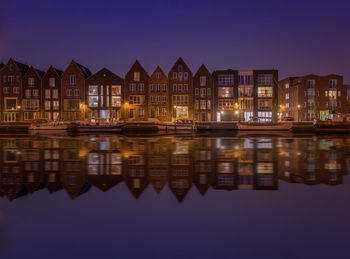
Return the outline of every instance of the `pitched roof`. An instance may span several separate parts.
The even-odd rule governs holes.
[[[53,68],[60,77],[62,77],[63,73],[63,71],[58,69],[54,67]]]
[[[45,72],[41,70],[37,69],[35,69],[37,73],[38,73],[41,78],[44,76]]]
[[[17,61],[14,61],[15,65],[22,71],[22,74],[24,74],[28,71],[29,67],[28,65],[21,63]]]
[[[108,74],[113,77],[119,79],[117,80],[122,80],[124,79],[114,73],[108,69],[107,68],[103,68],[101,69],[97,72],[93,74],[89,77],[89,79],[93,79],[95,77],[99,77],[101,73],[102,74]]]
[[[183,57],[179,57],[175,63],[170,70],[169,73],[174,70],[176,70],[176,67],[180,64],[184,66],[184,70],[188,70],[192,75],[192,72],[188,66],[182,58]]]
[[[151,76],[151,78],[156,76],[157,73],[161,73],[162,76],[166,78],[167,78],[167,76],[163,71],[159,65],[158,65],[154,71]]]
[[[125,77],[135,69],[139,69],[147,75],[148,78],[149,76],[147,72],[139,62],[140,61],[136,60],[135,61],[127,73]]]
[[[91,70],[90,72],[89,68],[86,67],[76,62],[75,62],[81,71],[84,75],[86,77],[88,77],[92,75]]]
[[[199,68],[196,73],[196,75],[202,71],[206,72],[206,73],[210,74],[209,70],[207,68],[203,63]]]

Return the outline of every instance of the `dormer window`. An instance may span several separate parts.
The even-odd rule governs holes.
[[[161,76],[159,72],[157,73],[156,74],[156,78],[159,79],[160,79]]]
[[[183,69],[182,65],[179,65],[178,68],[178,72],[182,72],[183,70]]]

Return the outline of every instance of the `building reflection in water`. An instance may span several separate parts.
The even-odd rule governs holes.
[[[138,199],[149,185],[159,194],[167,185],[178,201],[182,201],[193,186],[204,196],[211,187],[215,190],[278,190],[278,179],[291,183],[340,185],[343,180],[343,175],[347,174],[349,165],[349,152],[350,138],[342,137],[260,137],[182,138],[169,137],[135,138],[99,135],[101,136],[59,137],[17,136],[1,136],[0,141],[0,194],[12,200],[45,188],[51,193],[64,189],[72,199],[84,194],[93,186],[104,192],[124,182],[134,197]]]

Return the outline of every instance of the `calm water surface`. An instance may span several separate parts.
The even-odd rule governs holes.
[[[349,258],[350,214],[350,137],[343,135],[318,136],[306,135],[248,135],[226,136],[138,137],[125,137],[113,135],[59,136],[0,135],[0,254],[0,258],[232,258]]]

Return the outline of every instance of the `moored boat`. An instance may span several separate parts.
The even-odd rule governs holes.
[[[257,122],[253,122],[251,123],[238,123],[238,129],[241,130],[263,131],[287,131],[291,129],[292,125],[291,123],[281,123]]]
[[[78,122],[73,124],[74,125],[73,127],[75,131],[80,132],[112,132],[110,133],[117,132],[121,132],[125,124],[121,123],[100,123],[82,122]]]
[[[314,124],[314,131],[320,133],[333,133],[331,132],[338,133],[350,133],[350,122],[344,121],[316,121]]]
[[[33,123],[29,126],[28,130],[33,131],[37,131],[42,130],[46,131],[50,130],[60,131],[64,131],[68,129],[68,124],[60,122],[52,121],[48,121],[44,119],[40,119],[40,120],[33,121]]]

